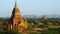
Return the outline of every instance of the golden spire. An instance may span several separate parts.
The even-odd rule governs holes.
[[[15,8],[18,8],[17,3],[17,1],[15,0]]]

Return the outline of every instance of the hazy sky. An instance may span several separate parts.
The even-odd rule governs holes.
[[[38,15],[36,16],[45,15],[52,15],[53,14],[60,15],[60,0],[17,0],[18,6],[21,12],[22,17],[24,15]],[[7,17],[11,16],[12,11],[14,7],[15,0],[0,0],[0,17]]]

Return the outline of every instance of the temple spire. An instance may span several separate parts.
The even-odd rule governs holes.
[[[17,1],[15,0],[15,8],[18,8],[17,3]]]

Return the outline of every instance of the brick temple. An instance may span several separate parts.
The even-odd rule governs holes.
[[[22,17],[19,9],[16,2],[15,1],[15,5],[13,10],[12,13],[11,17],[8,19],[7,26],[8,31],[12,30],[21,32],[29,27],[28,26],[26,19],[25,19]]]

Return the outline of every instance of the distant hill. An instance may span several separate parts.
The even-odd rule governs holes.
[[[60,15],[47,15],[47,18],[60,18]]]
[[[22,17],[27,18],[42,18],[44,15],[38,16],[34,15],[25,15]],[[48,19],[49,18],[60,18],[60,15],[45,15]]]
[[[25,15],[22,17],[27,18],[37,18],[37,16],[33,15]]]

